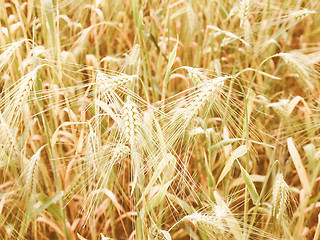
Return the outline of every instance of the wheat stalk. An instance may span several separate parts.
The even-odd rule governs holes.
[[[25,174],[26,178],[26,183],[24,187],[25,189],[25,193],[34,193],[36,190],[36,186],[38,183],[38,170],[39,166],[40,156],[42,149],[47,145],[43,145],[45,146],[40,147],[35,154],[31,157],[29,162],[26,168]]]
[[[21,41],[13,42],[7,45],[0,48],[0,50],[4,50],[0,55],[0,71],[2,71],[2,70],[6,64],[10,63],[9,62],[12,58],[17,49],[20,48],[25,41],[26,40],[19,40]]]
[[[284,219],[289,199],[289,191],[290,191],[289,187],[285,181],[282,173],[278,173],[274,181],[272,193],[272,214],[276,219],[276,220],[280,222]]]
[[[289,17],[291,19],[295,22],[299,22],[303,20],[305,18],[311,14],[315,14],[316,12],[317,11],[313,11],[305,8],[303,9],[302,9],[295,11],[290,12]]]
[[[194,224],[194,225],[202,231],[207,232],[205,233],[211,232],[215,234],[217,234],[226,230],[226,225],[221,222],[226,219],[212,215],[196,212],[192,214],[184,217],[184,220],[187,220]]]
[[[4,139],[8,139],[11,146],[14,150],[16,154],[19,154],[20,152],[18,148],[18,143],[17,145],[16,139],[10,127],[6,122],[1,112],[0,113],[0,122],[1,130],[0,134],[1,138],[1,142]],[[5,141],[3,141],[3,144],[6,145]]]
[[[308,86],[310,90],[314,90],[314,86],[311,81],[313,75],[317,73],[316,72],[314,68],[312,63],[308,63],[308,59],[307,58],[303,58],[301,54],[296,53],[292,52],[293,53],[282,53],[276,54],[276,56],[280,56],[288,66],[289,66],[296,71],[300,78],[299,80]]]
[[[183,68],[186,69],[188,71],[187,76],[191,81],[194,85],[197,85],[203,82],[208,80],[209,79],[205,74],[201,72],[199,68],[185,67]]]
[[[138,109],[137,105],[132,101],[130,96],[127,96],[127,100],[123,107],[122,111],[123,117],[123,129],[125,134],[126,140],[130,142],[130,144],[134,144],[137,140],[137,135],[140,131],[141,123],[141,118]]]
[[[199,114],[199,113],[203,108],[206,104],[206,103],[210,101],[214,101],[215,98],[218,98],[220,92],[221,92],[224,85],[224,81],[229,78],[228,76],[226,77],[220,77],[212,79],[210,79],[198,85],[198,89],[197,94],[189,105],[185,108],[185,113],[187,117],[187,122],[188,122],[193,118]]]
[[[240,23],[240,27],[243,27],[245,21],[248,21],[248,15],[250,11],[251,3],[251,1],[249,0],[241,0],[240,4],[239,13]]]
[[[125,85],[126,84],[131,82],[137,78],[137,76],[135,75],[120,74],[114,75],[107,74],[100,71],[97,71],[96,80],[98,87],[99,92],[102,94],[117,89],[117,88]]]

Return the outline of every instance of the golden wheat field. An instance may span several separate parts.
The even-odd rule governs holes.
[[[253,240],[257,239],[320,240],[320,1],[316,0],[49,0],[0,0],[0,239],[69,240],[105,240],[109,239],[150,240]]]

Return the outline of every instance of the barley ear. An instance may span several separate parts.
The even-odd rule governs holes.
[[[47,145],[44,145],[38,149],[36,153],[32,156],[27,166],[26,171],[26,177],[25,192],[28,193],[32,193],[36,192],[36,185],[38,181],[38,172],[40,156],[42,149]]]
[[[289,191],[290,191],[289,187],[285,181],[282,173],[278,173],[276,176],[273,186],[272,197],[272,215],[278,222],[282,222],[284,219],[289,200]]]

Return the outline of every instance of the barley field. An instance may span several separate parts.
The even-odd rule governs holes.
[[[314,0],[93,0],[0,0],[0,239],[71,240],[104,240],[108,239],[167,240],[248,240],[261,239],[320,240],[320,1]]]

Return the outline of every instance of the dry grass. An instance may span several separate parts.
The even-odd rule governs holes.
[[[320,31],[319,2],[310,0],[212,1],[90,0],[0,0],[0,239],[7,239],[221,239],[318,239],[320,232],[319,222],[320,196],[320,120],[319,93]]]

